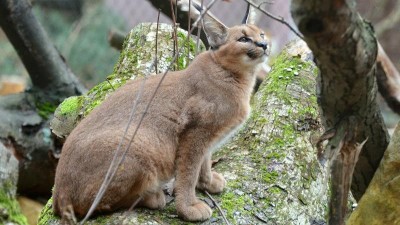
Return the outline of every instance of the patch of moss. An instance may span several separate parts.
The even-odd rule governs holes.
[[[49,102],[37,102],[36,105],[37,111],[38,109],[38,113],[43,119],[47,120],[54,112],[56,110],[57,106]]]
[[[221,207],[225,212],[226,210],[226,216],[231,220],[235,219],[235,214],[242,215],[251,215],[251,211],[244,209],[248,206],[252,207],[253,203],[252,198],[247,195],[248,194],[238,195],[231,191],[227,191],[222,194],[221,199]]]
[[[59,105],[61,113],[64,115],[66,115],[78,112],[80,109],[82,102],[82,98],[78,96],[73,96],[66,99]]]
[[[52,207],[52,198],[50,198],[47,203],[42,210],[38,219],[38,225],[43,225],[50,224],[50,221],[54,219],[56,217],[53,212]]]
[[[5,193],[4,189],[0,189],[0,223],[3,224],[7,224],[8,222],[12,222],[21,225],[28,225],[27,219],[21,212],[20,207],[18,202],[14,197],[10,196],[9,196]]]

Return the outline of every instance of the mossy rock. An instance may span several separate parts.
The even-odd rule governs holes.
[[[252,100],[252,113],[250,118],[233,140],[221,148],[213,157],[217,162],[214,166],[215,170],[223,174],[227,181],[227,186],[222,194],[212,196],[232,224],[325,224],[328,205],[328,180],[325,169],[318,162],[313,144],[322,132],[322,127],[320,123],[315,92],[315,80],[318,71],[310,59],[311,52],[303,41],[297,41],[290,45],[275,59],[270,73]],[[178,219],[173,200],[162,210],[135,209],[130,212],[121,211],[110,215],[100,216],[88,221],[88,224],[191,224]],[[212,218],[200,224],[224,224],[223,219],[213,202],[201,192],[197,195],[214,209]],[[58,224],[58,218],[53,216],[50,200],[42,214],[42,219],[38,224]],[[136,60],[122,62],[124,68],[132,68]]]
[[[54,118],[51,122],[52,131],[61,138],[67,137],[68,135],[81,119],[87,115],[97,106],[112,92],[124,84],[128,80],[146,76],[166,71],[174,57],[176,49],[180,50],[176,62],[172,64],[170,70],[180,70],[186,67],[190,61],[194,58],[196,50],[196,42],[192,39],[188,40],[186,31],[179,28],[177,30],[177,48],[173,42],[174,30],[169,24],[159,24],[157,33],[157,24],[153,23],[142,23],[135,27],[127,36],[121,53],[118,62],[114,68],[113,73],[107,77],[107,79],[94,87],[83,96],[76,96],[68,98],[58,106],[54,114]],[[155,64],[156,39],[157,37],[157,62]],[[201,50],[204,50],[204,45],[201,43]],[[157,64],[157,71],[155,70]]]
[[[26,218],[21,212],[19,204],[16,198],[16,187],[18,176],[18,161],[4,145],[0,141],[0,224],[14,225],[27,225],[28,223]]]

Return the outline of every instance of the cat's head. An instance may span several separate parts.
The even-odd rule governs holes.
[[[210,46],[213,51],[217,52],[225,57],[233,63],[238,63],[242,65],[253,66],[257,65],[265,61],[270,52],[270,42],[264,32],[255,25],[247,23],[249,14],[249,6],[242,24],[229,28],[224,25],[224,24],[214,17],[211,13],[207,12],[200,21],[200,23],[206,34]],[[198,2],[191,0],[191,19],[198,19],[203,9]],[[188,11],[189,5],[189,0],[178,0],[178,4],[183,10]]]

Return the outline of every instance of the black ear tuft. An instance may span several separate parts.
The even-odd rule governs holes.
[[[244,17],[242,21],[242,24],[248,24],[248,22],[250,11],[250,3],[248,3],[247,6],[246,12]]]

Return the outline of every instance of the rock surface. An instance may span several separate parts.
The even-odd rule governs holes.
[[[14,225],[23,225],[28,224],[26,218],[21,213],[19,205],[16,199],[16,188],[18,177],[18,163],[17,159],[13,156],[12,152],[8,149],[0,142],[0,224]]]

